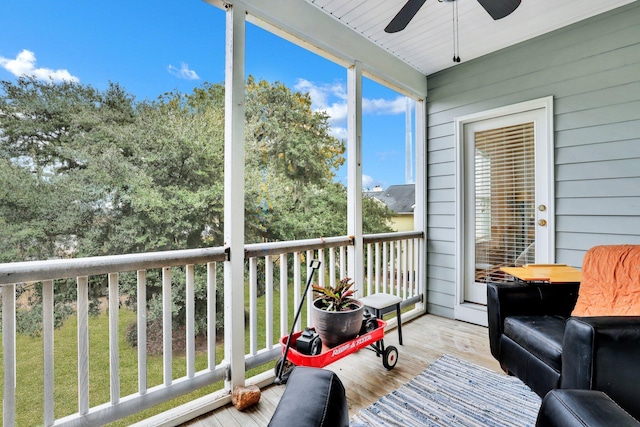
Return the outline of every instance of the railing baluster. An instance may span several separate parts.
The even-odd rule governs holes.
[[[426,307],[427,301],[427,296],[424,289],[423,285],[426,275],[425,276],[426,262],[427,261],[424,257],[423,243],[422,245],[418,239],[416,246],[416,264],[418,267],[416,271],[416,290],[417,294],[423,295],[423,300],[422,305]]]
[[[325,258],[325,254],[324,249],[319,249],[318,252],[317,259],[321,261],[321,263],[317,273],[318,275],[318,285],[322,287],[325,287],[325,281],[326,283],[325,277],[326,273]]]
[[[409,251],[409,244],[407,239],[402,240],[402,299],[406,299],[408,295],[408,267],[409,263],[408,259]]]
[[[164,385],[168,386],[172,384],[172,301],[171,267],[164,267],[162,270],[162,283],[163,327],[163,367]]]
[[[267,349],[273,348],[274,339],[273,326],[273,262],[271,254],[265,257],[265,320],[266,324],[265,329],[266,341],[265,345]]]
[[[420,292],[418,288],[418,282],[419,284],[417,273],[417,268],[419,260],[419,255],[420,239],[413,239],[413,244],[412,273],[413,287],[412,285],[413,291],[413,296],[418,295]]]
[[[287,254],[280,254],[280,336],[286,336],[289,332],[288,317],[289,313],[288,304],[288,273]]]
[[[402,263],[403,259],[403,241],[399,239],[396,243],[396,296],[402,297],[402,273],[403,267]]]
[[[417,294],[424,294],[424,290],[422,286],[422,282],[424,278],[423,272],[424,274],[426,267],[426,260],[423,256],[423,247],[424,247],[419,239],[416,239],[415,252],[415,286]],[[424,298],[426,305],[426,294]]]
[[[188,264],[186,267],[186,284],[185,288],[186,296],[186,305],[185,309],[186,313],[186,324],[185,331],[186,335],[185,339],[186,347],[186,373],[188,378],[193,378],[195,375],[195,268],[193,264]]]
[[[383,293],[387,293],[388,291],[387,285],[388,283],[388,273],[389,275],[388,266],[388,242],[384,241],[386,242],[383,242]]]
[[[379,293],[380,291],[380,278],[381,274],[380,267],[380,250],[381,250],[379,241],[378,243],[377,241],[375,244],[375,293]]]
[[[398,240],[396,243],[396,264],[397,262],[396,271],[396,296],[402,297],[401,293],[402,289],[402,240]]]
[[[294,268],[294,310],[297,310],[300,304],[301,298],[301,273],[300,268],[301,260],[299,252],[294,252],[293,256]],[[295,330],[301,330],[301,315],[295,324]]]
[[[217,280],[216,271],[217,263],[213,262],[207,262],[207,333],[208,363],[208,370],[214,370],[216,365],[216,319],[217,315],[216,304]]]
[[[320,267],[317,272],[317,284],[322,287],[325,287],[326,280],[325,279],[325,266],[324,264],[325,258],[323,249],[319,249],[317,255],[317,259],[321,261]],[[312,302],[315,296],[310,288],[310,293],[309,297]],[[309,261],[307,264],[307,268],[309,268]]]
[[[250,354],[253,355],[257,354],[257,281],[257,258],[254,257],[249,259],[249,317],[250,343]]]
[[[112,404],[117,404],[120,399],[120,387],[119,364],[118,331],[119,299],[118,279],[119,273],[111,273],[108,275],[109,301],[109,341],[110,363],[110,392]]]
[[[331,247],[329,250],[329,271],[330,269],[329,278],[330,281],[328,286],[335,287],[336,283],[336,263],[335,248]]]
[[[389,263],[390,274],[389,281],[389,294],[395,294],[395,282],[396,272],[395,267],[396,269],[395,256],[395,241],[391,241],[389,244],[389,258],[390,256]]]
[[[42,282],[42,314],[43,354],[44,358],[43,362],[44,378],[44,426],[52,426],[55,420],[54,413],[54,318],[54,295],[53,280],[47,280]]]
[[[147,345],[147,313],[146,298],[147,294],[146,289],[146,270],[137,270],[136,278],[137,280],[137,344],[138,366],[138,390],[141,395],[147,394],[147,353],[146,349]]]
[[[78,359],[78,412],[82,415],[87,414],[89,410],[89,350],[88,301],[88,276],[77,277],[77,309]]]
[[[395,268],[395,292],[396,296],[401,296],[401,288],[402,290],[401,281],[401,270],[402,252],[401,254],[402,241],[398,239],[395,243],[395,249],[396,253],[395,260],[396,265]]]
[[[313,296],[313,292],[311,286],[307,292],[306,298],[307,312],[307,319],[306,326],[312,325],[311,316],[312,310]],[[306,253],[306,266],[305,270],[306,272],[306,276],[305,285],[308,281],[312,271],[309,267],[311,260],[314,259],[314,255],[313,251],[309,250]]]
[[[3,347],[4,381],[3,412],[3,426],[15,426],[16,397],[16,327],[15,310],[16,306],[15,289],[15,284],[7,284],[2,287],[2,339]]]
[[[341,280],[346,277],[346,248],[342,245],[339,250],[340,256],[340,275],[339,280]]]
[[[414,247],[415,239],[411,239],[407,241],[409,245],[408,262],[408,284],[409,292],[408,297],[412,297],[415,295],[414,284],[414,273],[413,275],[414,262],[415,252],[414,254],[415,246]]]
[[[373,244],[369,243],[366,245],[367,249],[366,257],[367,261],[367,290],[366,295],[371,295],[373,286],[373,258],[372,245]]]

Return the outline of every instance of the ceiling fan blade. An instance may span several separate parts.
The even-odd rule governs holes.
[[[397,14],[390,22],[385,28],[384,31],[388,33],[394,33],[400,31],[404,29],[419,10],[426,1],[427,0],[408,0],[407,2]]]
[[[522,0],[478,0],[478,1],[494,20],[497,20],[505,17],[511,14],[520,4]]]

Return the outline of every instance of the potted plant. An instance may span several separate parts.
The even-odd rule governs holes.
[[[354,298],[355,290],[351,289],[354,283],[350,278],[344,278],[333,287],[329,285],[323,286],[314,285],[313,290],[316,297],[313,302],[311,316],[313,324],[324,345],[331,348],[355,338],[358,334],[362,325],[364,305]]]

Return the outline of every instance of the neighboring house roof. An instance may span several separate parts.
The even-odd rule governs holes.
[[[391,185],[386,190],[368,191],[363,194],[367,197],[372,197],[384,203],[393,211],[398,214],[413,214],[415,203],[415,184],[404,184],[402,185]]]

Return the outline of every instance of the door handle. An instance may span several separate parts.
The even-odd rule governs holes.
[[[547,221],[545,219],[542,219],[538,220],[538,225],[541,226],[545,226],[547,225]]]

